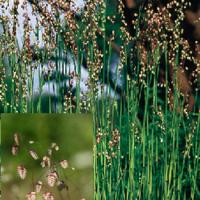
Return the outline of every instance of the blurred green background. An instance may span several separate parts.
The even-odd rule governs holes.
[[[93,189],[92,148],[93,144],[92,127],[92,119],[90,115],[42,114],[2,114],[1,119],[2,165],[2,178],[1,176],[2,184],[2,199],[11,200],[19,199],[21,200],[26,199],[26,193],[33,191],[34,183],[42,179],[44,183],[46,179],[46,171],[41,167],[40,163],[43,156],[47,154],[48,149],[52,143],[56,143],[59,147],[59,151],[56,151],[53,155],[53,160],[59,163],[60,160],[67,159],[70,168],[64,169],[59,168],[60,178],[65,181],[68,188],[68,190],[65,189],[60,192],[57,188],[51,188],[46,185],[44,191],[51,191],[56,199],[70,199],[74,200],[83,198],[88,199],[92,199],[93,193]],[[13,134],[17,132],[20,137],[20,144],[19,153],[17,156],[13,156],[11,152],[12,146],[14,142]],[[22,164],[27,168],[28,172],[25,180],[20,179],[17,173],[17,166]],[[34,160],[29,154],[29,149],[36,151],[39,156],[39,160]],[[28,141],[34,141],[33,145]]]

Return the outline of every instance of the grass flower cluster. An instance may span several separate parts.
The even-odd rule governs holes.
[[[68,198],[69,198],[68,190],[67,179],[66,175],[64,171],[68,168],[71,168],[71,170],[75,170],[74,168],[70,166],[67,160],[63,160],[59,161],[56,160],[56,151],[59,151],[59,147],[56,143],[52,143],[50,147],[47,151],[47,154],[43,156],[39,156],[36,151],[32,150],[33,149],[28,149],[27,155],[27,156],[31,156],[32,160],[38,161],[39,159],[39,163],[41,168],[41,173],[40,177],[32,177],[32,181],[33,189],[32,191],[27,193],[26,198],[28,200],[44,199],[45,200],[53,200],[55,199],[53,193],[53,192],[66,190]],[[20,152],[21,151],[27,151],[23,146],[23,141],[20,141],[20,137],[18,133],[15,133],[13,139],[14,137],[14,143],[12,147],[11,151],[15,159]],[[30,176],[32,172],[32,169],[29,169],[21,163],[17,166],[17,172],[20,179],[24,180]],[[60,198],[64,200],[63,194],[60,193]],[[29,144],[34,144],[34,141],[30,141]],[[51,189],[48,188],[54,188],[54,191]],[[16,152],[16,148],[17,146],[18,150]]]

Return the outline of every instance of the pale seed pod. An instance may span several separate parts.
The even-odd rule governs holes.
[[[36,193],[35,192],[31,192],[26,195],[27,200],[36,200]]]
[[[68,167],[68,161],[67,160],[64,160],[60,161],[60,164],[63,169],[69,168]]]
[[[38,156],[36,152],[32,150],[30,150],[29,153],[33,159],[37,160],[38,158]]]
[[[19,148],[17,145],[13,145],[12,147],[12,151],[11,149],[13,155],[16,156],[18,154]]]
[[[18,133],[15,133],[14,136],[14,141],[17,146],[19,146],[19,137]]]
[[[50,158],[48,156],[44,156],[43,159],[42,163],[41,161],[41,165],[44,169],[44,167],[50,167],[51,163]]]
[[[59,145],[55,146],[55,150],[58,151],[59,150],[59,146],[57,146]]]
[[[48,149],[48,155],[51,156],[52,154],[52,149]]]
[[[36,193],[39,193],[41,191],[42,187],[42,182],[40,181],[39,180],[36,184],[35,189]]]
[[[47,176],[47,182],[50,187],[53,187],[57,181],[58,180],[58,176],[57,172],[53,171],[55,172],[50,172]]]
[[[51,146],[51,148],[54,148],[58,145],[56,143],[52,143]]]
[[[49,192],[45,192],[43,195],[43,199],[46,200],[54,200],[54,199],[53,195]]]
[[[17,171],[21,179],[25,179],[26,178],[27,170],[23,165],[19,165],[17,168]]]

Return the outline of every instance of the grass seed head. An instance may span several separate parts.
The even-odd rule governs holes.
[[[64,169],[68,168],[69,164],[68,166],[68,161],[67,160],[64,160],[60,161],[60,164],[63,169]]]
[[[13,145],[12,147],[12,151],[11,149],[13,155],[16,156],[18,154],[19,148],[17,145]]]
[[[33,159],[37,160],[39,158],[36,152],[32,150],[30,150],[29,153]]]
[[[27,170],[23,165],[19,165],[17,168],[17,171],[21,179],[25,179],[27,174]]]
[[[19,146],[19,137],[18,133],[15,133],[14,136],[14,140],[15,144]]]
[[[48,156],[44,156],[42,162],[41,161],[41,165],[44,169],[44,167],[50,167],[51,165],[51,161],[49,157]]]
[[[58,179],[58,175],[56,171],[52,172],[50,172],[47,176],[47,182],[50,187],[54,187],[54,186]]]
[[[36,200],[36,192],[31,192],[26,195],[27,200]]]
[[[36,184],[35,189],[36,193],[39,193],[41,191],[42,187],[42,182],[40,181],[39,180]]]
[[[53,195],[49,192],[45,192],[43,195],[43,199],[46,200],[54,200],[54,199]]]

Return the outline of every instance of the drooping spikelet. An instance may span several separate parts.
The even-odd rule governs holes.
[[[44,167],[50,167],[51,163],[51,161],[49,157],[48,156],[44,156],[42,162],[41,161],[41,165],[44,169]]]
[[[69,168],[68,167],[68,161],[67,160],[64,160],[60,161],[60,164],[63,169]]]
[[[14,156],[16,156],[18,154],[19,148],[17,145],[13,145],[12,148],[12,150],[11,151]]]
[[[53,187],[57,181],[58,179],[58,175],[56,171],[52,172],[50,172],[47,176],[47,182],[50,187]]]
[[[31,192],[26,195],[27,200],[36,200],[36,192]]]
[[[39,193],[41,191],[42,187],[42,182],[40,181],[39,180],[36,184],[35,189],[36,193]]]
[[[27,170],[23,165],[19,165],[17,168],[17,171],[21,179],[25,179],[26,178]]]
[[[43,195],[43,199],[46,200],[54,200],[54,199],[53,195],[49,192],[45,192]]]
[[[14,137],[14,141],[17,146],[19,146],[19,137],[18,133],[15,133],[13,137]]]
[[[29,153],[33,159],[37,160],[38,158],[38,156],[36,152],[32,150],[30,150]]]

